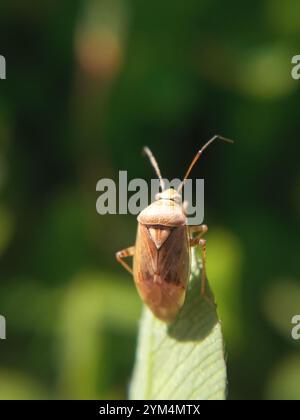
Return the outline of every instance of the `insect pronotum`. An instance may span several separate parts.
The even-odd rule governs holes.
[[[207,225],[188,226],[185,210],[187,202],[182,203],[181,194],[182,189],[192,169],[206,148],[217,139],[228,142],[232,141],[216,134],[197,152],[177,190],[171,189],[166,189],[157,163],[150,149],[146,147],[144,149],[159,179],[162,192],[157,194],[154,202],[142,211],[137,218],[138,226],[135,246],[127,248],[116,253],[116,258],[133,276],[140,297],[151,310],[156,317],[165,322],[170,322],[175,318],[184,302],[190,273],[190,247],[200,246],[202,251],[201,290],[201,296],[206,297],[206,241],[202,237],[208,230]],[[133,257],[133,264],[132,268],[123,260],[127,257]]]

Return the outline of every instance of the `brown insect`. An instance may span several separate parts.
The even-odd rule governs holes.
[[[146,146],[144,149],[159,179],[162,192],[156,194],[156,200],[141,212],[138,217],[138,227],[135,246],[130,247],[116,253],[117,260],[133,275],[137,289],[141,298],[158,319],[167,322],[172,321],[178,313],[184,302],[190,273],[190,248],[199,245],[202,251],[201,294],[205,298],[206,274],[206,242],[202,237],[208,230],[207,225],[188,226],[185,210],[187,203],[182,203],[181,191],[192,169],[206,148],[213,142],[218,139],[229,142],[233,141],[217,135],[212,138],[198,151],[188,169],[181,184],[177,190],[171,189],[166,189],[157,163],[150,150]],[[133,257],[133,269],[123,260],[127,257]]]

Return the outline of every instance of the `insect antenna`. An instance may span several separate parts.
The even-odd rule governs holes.
[[[165,188],[165,184],[163,179],[157,162],[150,149],[147,146],[143,148],[143,152],[147,155],[160,181],[160,185],[163,192]]]
[[[219,135],[215,135],[198,151],[190,165],[183,179],[183,180],[179,186],[177,191],[180,193],[183,187],[185,182],[190,174],[191,171],[196,163],[199,159],[202,154],[206,148],[208,148],[214,141],[218,139],[229,143],[233,143],[233,140],[228,139]]]

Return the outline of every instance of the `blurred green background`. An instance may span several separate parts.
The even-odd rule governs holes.
[[[128,170],[128,177],[152,179],[152,169],[141,153],[142,145],[150,145],[159,162],[163,175],[169,178],[181,177],[199,147],[216,132],[235,140],[234,146],[214,145],[196,167],[192,176],[205,179],[205,221],[211,228],[207,236],[209,281],[216,295],[226,343],[230,399],[300,398],[300,343],[291,339],[291,317],[300,313],[299,231],[300,225],[299,111],[300,83],[291,78],[291,57],[300,52],[299,0],[220,1],[197,0],[181,1],[103,0],[0,1],[0,52],[7,60],[7,80],[0,80],[0,270],[0,313],[7,318],[7,340],[0,341],[0,398],[125,398],[133,366],[139,315],[142,307],[131,278],[115,261],[115,252],[134,243],[136,224],[134,216],[101,216],[96,213],[96,182],[103,177],[117,179],[119,170]]]

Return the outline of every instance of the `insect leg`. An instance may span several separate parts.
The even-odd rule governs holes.
[[[192,226],[189,228],[190,234],[191,237],[194,232],[195,236],[190,238],[190,247],[200,245],[202,254],[202,260],[201,281],[201,294],[210,304],[214,304],[206,294],[206,240],[201,238],[208,230],[208,227],[205,225],[202,225],[198,226]]]
[[[200,245],[202,254],[202,261],[201,280],[201,295],[203,296],[205,295],[206,283],[206,240],[199,238],[194,238],[190,239],[190,246],[195,246]]]
[[[190,236],[192,239],[198,239],[202,237],[206,232],[207,234],[208,229],[207,225],[199,225],[197,226],[189,226],[189,230]],[[193,233],[194,235],[195,233],[194,238],[192,238]],[[197,245],[197,243],[194,244]]]
[[[131,257],[134,256],[135,252],[135,247],[133,246],[122,250],[116,253],[116,258],[119,263],[123,265],[123,266],[129,273],[133,274],[133,270],[132,269],[123,259],[127,257]]]

